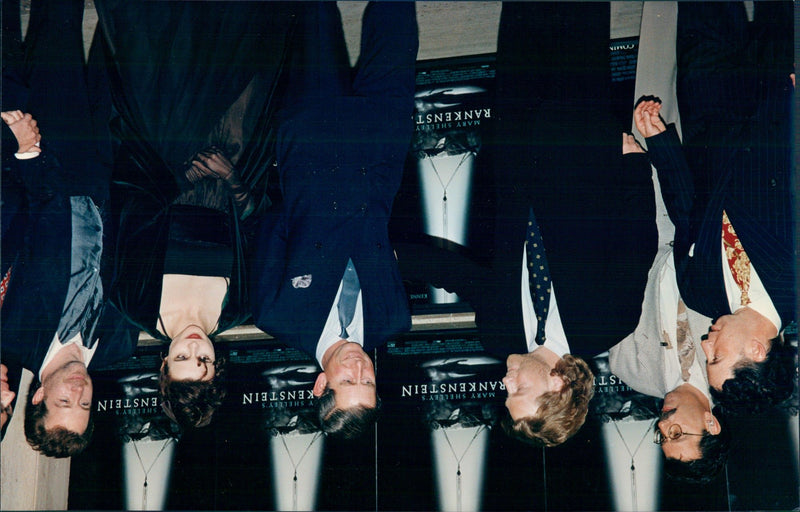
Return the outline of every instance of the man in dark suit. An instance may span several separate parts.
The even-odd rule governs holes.
[[[637,127],[647,139],[650,156],[658,172],[666,207],[676,228],[674,254],[681,296],[689,307],[715,320],[703,344],[707,359],[708,380],[717,403],[730,410],[756,411],[780,403],[792,394],[796,353],[780,336],[782,329],[796,318],[796,298],[792,233],[791,152],[793,78],[791,2],[755,2],[751,17],[741,2],[722,3],[681,5],[679,12],[679,99],[684,137],[683,149],[673,126],[666,127],[659,117],[660,102],[653,100],[642,103],[635,112]]]
[[[491,312],[481,314],[490,343],[497,343],[509,356],[506,383],[510,403],[520,402],[520,407],[509,409],[512,421],[508,431],[522,439],[548,445],[560,444],[581,427],[592,392],[592,377],[579,360],[600,354],[633,331],[639,319],[647,274],[657,249],[654,191],[644,156],[630,136],[619,137],[626,127],[614,115],[608,47],[610,4],[504,3],[498,43],[496,136],[491,146],[497,186],[497,208],[494,263],[499,279],[487,286],[486,295],[497,298]],[[539,225],[545,266],[528,246],[538,242],[526,237],[531,222]],[[526,294],[525,284],[550,290],[550,307],[537,309],[538,288]],[[543,266],[549,267],[548,285],[534,283]],[[550,389],[536,383],[534,377],[544,371],[550,378]],[[562,350],[544,357],[540,353],[563,339]],[[528,269],[520,274],[524,253]],[[561,323],[563,336],[552,328]],[[552,376],[563,381],[553,388]]]
[[[407,301],[388,236],[387,224],[412,130],[414,67],[418,42],[413,3],[370,3],[364,12],[360,60],[351,78],[339,13],[334,3],[306,4],[290,66],[289,97],[278,115],[277,160],[283,202],[275,218],[264,223],[254,257],[252,289],[255,325],[282,341],[316,356],[323,370],[313,390],[320,398],[320,418],[327,432],[353,436],[364,429],[365,421],[349,421],[359,416],[369,424],[377,405],[374,366],[367,353],[393,335],[411,327]]]
[[[32,117],[19,111],[2,112],[3,121],[11,128],[19,143],[17,175],[24,185],[27,205],[24,213],[15,215],[15,225],[8,230],[21,232],[22,245],[16,249],[13,259],[2,262],[8,288],[2,306],[3,359],[33,371],[41,385],[31,396],[31,403],[26,409],[26,436],[33,447],[49,456],[64,457],[78,453],[86,447],[91,435],[90,417],[92,384],[86,368],[91,362],[100,367],[125,358],[135,350],[137,339],[136,332],[113,307],[102,301],[102,283],[99,275],[102,249],[102,221],[93,196],[81,195],[64,183],[60,165],[54,156],[40,148],[38,129]]]
[[[521,439],[548,446],[560,444],[576,432],[584,422],[592,392],[592,373],[582,358],[593,357],[614,345],[634,330],[639,319],[647,275],[657,250],[654,191],[645,155],[630,135],[622,135],[625,125],[614,117],[608,49],[610,12],[608,3],[520,3],[503,4],[498,41],[494,133],[486,148],[496,183],[496,218],[492,271],[470,278],[458,269],[461,279],[446,285],[452,266],[437,269],[448,274],[430,282],[462,295],[473,304],[486,348],[508,359],[505,383],[509,395],[506,404],[512,420],[506,430]],[[397,252],[404,270],[411,259],[402,248]],[[541,238],[535,241],[526,237],[536,224]],[[532,245],[543,245],[543,252]]]
[[[104,226],[101,214],[108,195],[110,169],[96,156],[104,150],[93,135],[90,103],[103,100],[101,96],[89,97],[81,29],[83,2],[41,2],[33,6],[26,41],[26,63],[18,69],[3,69],[4,107],[29,109],[37,118],[18,110],[3,111],[4,130],[16,144],[4,144],[3,221],[3,258],[1,271],[7,290],[2,302],[2,361],[29,369],[42,386],[30,393],[31,402],[26,409],[25,432],[30,444],[48,456],[66,457],[84,450],[92,431],[90,416],[92,385],[86,366],[101,367],[129,356],[136,347],[137,333],[103,297],[103,280],[111,277],[105,269],[108,262],[103,259]],[[6,85],[15,83],[14,90],[25,92],[14,97],[7,94]],[[15,209],[6,224],[6,199]],[[46,134],[43,141],[38,132],[40,125]]]

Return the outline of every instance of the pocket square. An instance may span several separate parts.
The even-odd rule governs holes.
[[[292,278],[291,283],[294,288],[307,288],[311,285],[312,277],[311,273],[306,275],[298,276]]]

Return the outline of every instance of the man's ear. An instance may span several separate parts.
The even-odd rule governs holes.
[[[548,378],[548,391],[555,392],[559,392],[563,390],[566,384],[562,376],[557,374],[558,375],[554,375],[550,374]]]
[[[751,338],[748,343],[746,349],[746,355],[753,361],[758,363],[763,362],[766,358],[768,352],[765,346],[761,341],[756,338]]]
[[[40,386],[36,391],[33,396],[30,402],[34,405],[38,405],[44,398],[44,390],[43,386]]]
[[[704,414],[705,428],[710,434],[715,435],[719,435],[721,431],[721,427],[719,422],[715,416],[711,412],[707,411]]]
[[[315,397],[319,397],[325,392],[328,383],[327,378],[325,372],[321,372],[317,377],[313,389],[313,394]]]

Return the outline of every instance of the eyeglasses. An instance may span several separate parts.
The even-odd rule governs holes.
[[[702,437],[704,434],[697,434],[693,433],[683,432],[681,427],[678,423],[673,423],[667,430],[667,434],[665,438],[661,431],[657,426],[654,432],[653,443],[661,445],[665,443],[667,439],[674,441],[678,440],[682,435],[698,436]]]

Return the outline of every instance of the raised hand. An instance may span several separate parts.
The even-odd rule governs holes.
[[[661,103],[658,99],[642,101],[636,106],[634,112],[634,121],[638,130],[645,138],[657,135],[665,131],[666,127],[663,121],[660,117]]]

